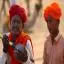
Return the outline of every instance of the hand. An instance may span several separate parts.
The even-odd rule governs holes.
[[[26,49],[25,48],[22,44],[18,44],[17,46],[16,44],[16,48],[14,52],[16,58],[21,62],[26,62],[28,58]]]
[[[9,42],[8,38],[9,37],[5,35],[7,34],[4,34],[2,39],[3,47],[3,52],[7,53],[8,49]]]

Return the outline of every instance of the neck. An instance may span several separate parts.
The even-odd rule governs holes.
[[[19,36],[17,35],[12,35],[12,41],[15,42],[17,37]]]
[[[53,43],[55,38],[57,35],[58,35],[59,31],[54,32],[56,33],[51,34],[51,39]]]

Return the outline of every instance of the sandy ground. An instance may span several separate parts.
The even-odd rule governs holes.
[[[46,23],[42,17],[41,13],[40,15],[37,19],[37,21],[34,27],[32,28],[33,32],[31,35],[30,33],[30,35],[32,39],[34,50],[34,52],[35,64],[42,64],[43,60],[43,56],[44,42],[45,41],[47,34],[48,36],[48,32],[47,28]],[[63,27],[64,24],[63,19],[64,21],[63,16],[64,18],[64,12],[61,19],[62,21],[60,24],[60,31],[63,35],[64,29],[64,25]],[[31,0],[31,5],[30,3],[31,7],[31,12],[32,14],[32,10],[34,7],[35,2],[38,2],[35,0]],[[25,3],[24,0],[20,1],[21,0],[17,0],[17,2],[20,6],[20,4],[26,8],[25,6],[27,6],[23,3]],[[0,55],[2,55],[2,43],[0,39]],[[62,4],[61,3],[62,11],[64,11],[63,8],[64,5]],[[45,0],[43,3],[45,6],[47,4]],[[50,1],[48,0],[49,2],[50,4]],[[63,6],[62,7],[62,5],[63,5]]]

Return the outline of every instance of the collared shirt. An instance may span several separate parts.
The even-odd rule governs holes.
[[[52,43],[51,38],[52,37],[48,36],[44,46],[44,51],[43,60],[44,60],[43,64],[64,64],[64,39],[61,34],[58,34],[56,37],[54,43],[53,41],[53,46]]]

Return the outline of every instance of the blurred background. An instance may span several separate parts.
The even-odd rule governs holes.
[[[0,0],[0,33],[5,33],[9,31],[8,23],[9,21],[9,13],[8,13],[10,6],[14,4],[15,3],[19,5],[20,5],[20,6],[25,8],[28,19],[28,21],[25,25],[24,31],[26,32],[31,36],[33,44],[34,52],[34,54],[35,64],[42,64],[43,60],[43,55],[44,43],[46,38],[48,34],[48,31],[46,23],[44,19],[43,12],[44,14],[44,10],[46,6],[51,4],[51,3],[56,1],[57,2],[59,3],[62,10],[62,16],[60,22],[60,26],[59,27],[60,31],[64,37],[64,0],[15,0],[14,2],[10,2],[14,0]],[[2,54],[2,43],[0,38],[0,57]]]

